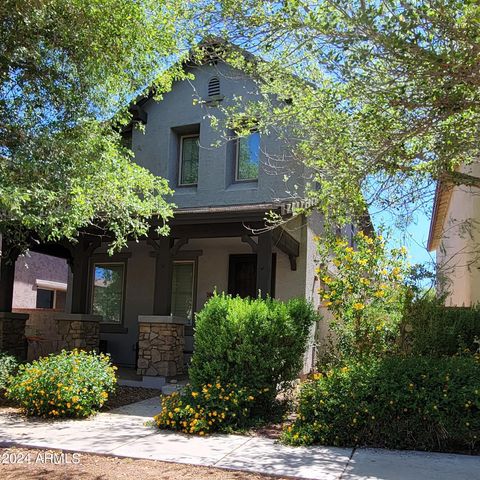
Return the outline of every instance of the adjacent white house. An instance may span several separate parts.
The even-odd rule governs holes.
[[[446,306],[470,306],[480,302],[480,192],[478,188],[464,185],[456,186],[441,180],[437,185],[431,222],[428,244],[428,250],[436,252],[437,269],[440,283],[440,293],[446,296]],[[474,164],[460,168],[460,172],[480,178],[480,164]]]

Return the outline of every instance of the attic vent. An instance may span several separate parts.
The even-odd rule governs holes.
[[[220,95],[220,82],[218,78],[216,77],[212,77],[214,78],[211,78],[208,84],[208,97],[212,97]]]

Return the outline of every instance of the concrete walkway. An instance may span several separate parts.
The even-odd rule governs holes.
[[[218,435],[207,437],[191,437],[170,432],[159,431],[151,425],[145,425],[159,409],[158,397],[99,414],[88,420],[49,421],[23,418],[16,414],[0,413],[0,445],[7,446],[45,447],[73,451],[210,466],[309,479],[330,480],[336,479],[349,480],[411,480],[469,480],[480,478],[480,457],[456,455],[362,449],[357,450],[328,447],[316,447],[296,448],[281,445],[269,439],[236,435]]]

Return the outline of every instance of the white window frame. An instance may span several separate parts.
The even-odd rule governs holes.
[[[94,313],[93,307],[94,301],[95,279],[95,272],[97,266],[114,266],[121,265],[122,267],[121,297],[120,316],[120,322],[114,322],[102,319],[100,323],[106,325],[104,324],[113,325],[123,325],[124,319],[125,288],[126,274],[126,262],[105,262],[99,261],[93,263],[92,276],[92,285],[90,294],[91,298],[90,305],[90,312]]]
[[[196,134],[192,134],[184,135],[180,136],[179,158],[178,163],[178,186],[196,186],[198,183],[198,171],[197,174],[197,182],[193,183],[182,183],[183,156],[183,140],[186,138],[191,138],[195,137],[198,138],[198,142],[199,144],[200,134],[198,133]]]
[[[193,259],[191,260],[185,259],[187,260],[174,260],[172,265],[179,264],[191,264],[193,268],[192,269],[192,289],[191,287],[192,295],[192,318],[188,319],[187,317],[187,326],[193,326],[193,319],[196,308],[196,275],[197,261]],[[174,315],[173,311],[170,315]],[[173,294],[173,287],[172,292]],[[173,276],[172,279],[173,281]]]
[[[259,170],[257,173],[257,176],[255,177],[244,179],[239,178],[239,162],[240,146],[240,142],[242,138],[247,138],[252,134],[257,133],[260,135],[259,131],[255,129],[256,130],[252,130],[248,136],[238,137],[237,136],[236,143],[235,166],[235,182],[251,182],[258,181],[259,174]],[[260,165],[258,167],[260,170]],[[259,154],[260,156],[260,151]]]

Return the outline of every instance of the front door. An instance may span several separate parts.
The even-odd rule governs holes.
[[[257,254],[236,254],[229,256],[229,262],[228,293],[235,297],[237,295],[243,298],[247,297],[256,298],[258,294],[256,285],[257,267]],[[272,279],[271,296],[274,297],[276,256],[274,253],[272,256]]]

